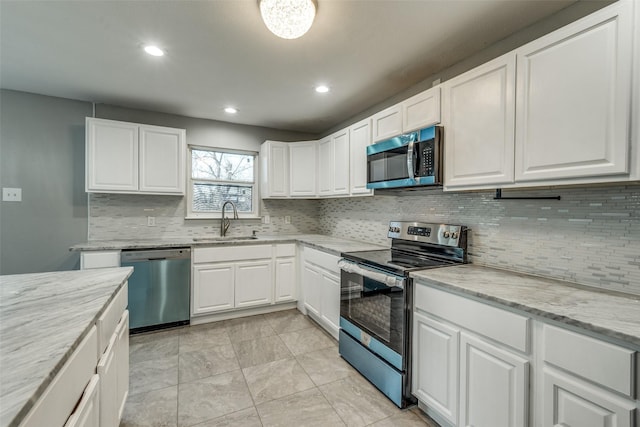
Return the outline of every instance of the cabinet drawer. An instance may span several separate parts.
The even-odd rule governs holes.
[[[99,354],[102,354],[108,345],[111,338],[128,304],[128,283],[125,283],[99,318],[96,323],[98,331],[98,342]]]
[[[89,332],[70,357],[20,425],[22,427],[62,426],[73,411],[81,397],[86,386],[94,375],[98,358],[97,353],[97,334],[95,326],[92,326]]]
[[[322,251],[306,247],[303,250],[304,257],[304,261],[314,264],[327,270],[335,273],[339,275],[339,269],[337,264],[339,260],[339,257]]]
[[[524,353],[530,353],[530,319],[526,317],[492,306],[443,291],[416,282],[415,291],[415,307],[419,309],[435,315],[483,336],[487,337]]]
[[[573,373],[581,377],[619,392],[631,398],[635,398],[635,351],[601,341],[587,336],[549,325],[545,324],[543,328],[543,359],[547,362]]]
[[[81,252],[81,269],[105,268],[108,267],[120,267],[120,251],[100,251],[98,252]]]
[[[294,243],[290,244],[279,244],[275,246],[276,253],[276,257],[294,257],[296,254],[296,245],[297,244]]]
[[[197,248],[193,250],[193,263],[217,262],[258,259],[272,258],[272,245],[256,245],[244,246],[240,246],[227,246],[219,247]]]

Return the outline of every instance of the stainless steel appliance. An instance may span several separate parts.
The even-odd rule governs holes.
[[[416,186],[441,185],[442,179],[441,171],[442,167],[442,160],[441,149],[443,132],[441,127],[434,126],[417,131],[405,134],[367,146],[367,163],[368,171],[367,188],[372,189],[408,187]]]
[[[123,250],[121,254],[121,266],[133,266],[134,270],[128,281],[128,295],[130,318],[130,333],[135,333],[181,325],[189,324],[190,314],[190,248],[176,248],[175,249]]]
[[[383,250],[343,253],[339,263],[341,270],[341,290],[339,351],[342,356],[399,407],[403,408],[416,402],[411,395],[411,334],[413,299],[413,284],[409,274],[414,271],[462,264],[467,262],[467,228],[460,225],[436,224],[392,221],[389,225],[388,237],[392,239],[391,249]]]

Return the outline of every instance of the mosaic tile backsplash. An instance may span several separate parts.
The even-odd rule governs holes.
[[[613,185],[600,187],[576,188],[557,188],[541,190],[505,190],[503,195],[541,196],[560,195],[562,200],[493,200],[494,192],[444,193],[440,190],[423,190],[412,192],[379,192],[373,197],[314,200],[267,200],[262,202],[261,215],[270,215],[271,224],[263,224],[258,220],[233,220],[229,235],[249,235],[254,229],[260,234],[318,233],[386,245],[390,244],[386,236],[389,219],[463,224],[469,227],[469,258],[471,263],[502,268],[640,295],[640,185]],[[184,220],[185,199],[177,197],[104,194],[90,194],[89,240],[141,239],[219,236],[219,220]],[[147,215],[156,217],[156,227],[146,227]],[[284,216],[291,216],[291,224],[285,224]]]
[[[166,239],[188,237],[215,237],[220,235],[220,219],[205,220],[185,220],[186,198],[182,197],[146,195],[102,194],[93,193],[89,197],[89,215],[88,240]],[[319,233],[318,201],[309,200],[264,200],[261,205],[261,216],[270,215],[270,224],[262,224],[260,219],[252,220],[246,219],[232,220],[227,236],[250,236],[255,229],[259,235]],[[155,217],[156,227],[147,227],[147,216]],[[285,224],[285,216],[291,216],[291,224]],[[227,214],[232,214],[230,207]]]
[[[463,224],[470,228],[468,245],[470,263],[502,268],[640,295],[640,185],[581,188],[557,188],[541,190],[505,190],[502,196],[561,196],[561,200],[493,200],[494,192],[444,193],[439,190],[426,190],[404,193],[400,195],[377,193],[376,197],[353,199],[334,199],[320,201],[320,233],[368,241],[372,243],[389,244],[386,235],[389,220],[413,220],[427,222]]]

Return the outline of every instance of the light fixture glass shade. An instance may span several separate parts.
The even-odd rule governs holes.
[[[270,31],[279,37],[287,39],[295,39],[305,34],[310,28],[314,20],[316,11],[316,5],[314,0],[260,0],[259,4],[262,17],[265,24]]]

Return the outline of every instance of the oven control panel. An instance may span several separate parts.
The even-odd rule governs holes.
[[[466,237],[467,228],[461,225],[441,224],[435,224],[415,222],[392,221],[389,223],[388,234],[389,238],[423,242],[456,247],[460,246],[461,241]]]

